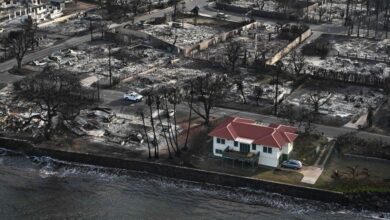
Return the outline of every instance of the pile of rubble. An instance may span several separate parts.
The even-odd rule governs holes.
[[[252,64],[255,58],[263,57],[267,60],[272,57],[278,52],[288,45],[289,41],[278,38],[278,34],[274,26],[266,24],[263,24],[254,29],[247,31],[242,31],[240,35],[211,47],[204,51],[199,54],[199,56],[203,56],[207,54],[208,59],[214,58],[218,61],[226,57],[227,49],[228,45],[233,41],[241,42],[242,46],[241,50],[246,52],[246,54],[240,57],[246,57],[248,64]]]
[[[87,87],[92,85],[99,79],[103,79],[109,77],[109,62],[111,62],[111,72],[113,77],[121,79],[136,75],[151,68],[168,63],[171,58],[171,55],[162,51],[142,45],[132,46],[127,46],[111,45],[111,60],[109,60],[109,45],[106,43],[98,43],[93,45],[85,44],[78,47],[78,49],[71,49],[64,51],[54,53],[49,57],[37,62],[35,65],[43,66],[48,65],[54,65],[59,68],[63,68],[71,72],[79,74],[82,79],[81,81],[82,85]]]
[[[141,92],[146,89],[154,87],[164,86],[176,84],[195,77],[205,75],[207,71],[199,69],[194,69],[183,67],[161,67],[145,75],[139,75],[132,80],[123,84],[126,88],[130,88],[135,91]]]
[[[59,34],[67,36],[72,36],[78,33],[83,32],[88,30],[90,26],[90,21],[80,18],[74,18],[65,22],[59,23],[55,23],[48,25],[43,28],[43,30],[50,34]]]
[[[195,25],[184,23],[184,27],[180,26],[183,24],[169,22],[171,23],[166,24],[154,25],[149,26],[142,30],[142,31],[146,33],[154,36],[167,42],[178,46],[184,48],[190,46],[199,42],[203,40],[208,39],[221,32],[215,28],[209,26],[203,25]]]
[[[100,108],[95,108],[81,111],[80,115],[76,117],[74,121],[67,121],[65,124],[71,131],[79,136],[92,137],[97,139],[105,143],[117,144],[129,149],[138,149],[147,147],[146,138],[142,121],[140,116],[116,114],[107,108]],[[158,143],[163,143],[163,134],[164,124],[166,124],[166,119],[162,119],[162,124],[155,118],[155,129]],[[150,121],[150,116],[145,119],[145,124],[149,141],[153,139],[154,136]]]
[[[244,0],[236,0],[231,3],[231,4],[237,6],[245,8],[252,8],[257,10],[268,11],[278,11],[278,4],[273,1],[262,1],[262,2],[258,4],[258,1]]]
[[[371,39],[361,38],[357,38],[351,37],[346,40],[342,40],[334,39],[330,40],[331,46],[332,44],[337,53],[346,54],[350,54],[350,56],[366,57],[370,59],[381,58],[390,57],[390,39],[377,40]]]
[[[35,109],[34,105],[25,101],[15,100],[13,94],[12,90],[12,86],[7,86],[0,91],[0,132],[11,132],[21,134],[31,134],[33,138],[39,136],[43,134],[42,129],[44,125],[43,121],[33,117],[34,116],[38,116],[45,113],[38,113],[39,111]]]
[[[369,107],[376,109],[382,104],[385,98],[383,92],[376,90],[372,88],[355,86],[351,85],[343,88],[339,88],[335,90],[330,89],[329,98],[328,102],[320,107],[319,112],[328,115],[332,116],[345,117],[352,117],[366,113],[367,113]],[[302,88],[297,90],[296,90],[286,99],[285,104],[292,104],[296,106],[301,106],[312,110],[312,104],[308,101],[310,95],[317,92],[307,88]],[[321,102],[325,100],[324,98]]]
[[[244,75],[243,78],[243,88],[247,103],[254,105],[257,103],[256,98],[257,94],[256,93],[256,87],[261,88],[262,93],[258,98],[263,101],[268,101],[268,103],[273,103],[275,99],[276,85],[262,82],[259,82],[256,76]],[[281,101],[292,92],[291,82],[283,82],[278,85],[278,100]],[[241,92],[237,90],[237,85],[233,85],[233,88],[229,91],[227,97],[226,95],[225,101],[240,103],[243,99]]]

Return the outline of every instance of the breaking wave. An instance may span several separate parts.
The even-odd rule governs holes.
[[[0,162],[5,158],[11,159],[15,157],[22,157],[26,158],[38,173],[41,178],[48,178],[89,177],[96,178],[100,181],[107,182],[119,187],[127,187],[130,185],[135,188],[141,188],[145,191],[150,190],[153,194],[152,190],[158,189],[162,191],[179,191],[181,196],[182,194],[199,199],[207,199],[211,198],[219,200],[237,202],[250,205],[257,205],[279,209],[298,215],[317,213],[325,213],[328,215],[341,215],[345,217],[361,218],[390,219],[390,213],[378,213],[367,211],[350,210],[336,203],[332,204],[286,196],[277,193],[273,193],[245,188],[234,188],[202,183],[186,181],[164,177],[157,175],[143,172],[139,172],[88,165],[57,160],[49,157],[41,156],[43,157],[32,156],[30,157],[20,153],[3,149],[0,148]],[[176,195],[170,195],[172,200]]]

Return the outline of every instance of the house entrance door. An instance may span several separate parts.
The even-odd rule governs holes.
[[[250,145],[248,144],[240,143],[240,152],[244,152],[245,153],[250,152]]]

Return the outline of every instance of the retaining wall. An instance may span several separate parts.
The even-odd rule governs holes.
[[[77,153],[44,148],[37,148],[31,143],[27,141],[1,137],[0,142],[1,147],[26,153],[27,155],[42,156],[47,156],[66,161],[116,168],[124,169],[147,172],[156,174],[172,178],[176,178],[189,181],[194,181],[203,183],[207,183],[232,187],[246,187],[257,190],[263,190],[271,192],[278,193],[289,196],[297,197],[326,202],[334,202],[343,204],[347,204],[347,198],[341,193],[317,189],[313,188],[280,183],[244,177],[222,173],[208,171],[197,169],[139,160],[118,158],[97,155]]]
[[[228,32],[224,32],[216,35],[211,38],[205,40],[193,46],[188,48],[182,49],[182,54],[187,57],[191,56],[199,52],[200,51],[204,50],[221,42],[224,42],[229,39],[241,34],[241,32],[257,28],[257,26],[261,23],[257,22],[253,22],[253,23],[248,24],[241,27]]]
[[[291,42],[285,47],[277,53],[271,58],[266,61],[267,66],[268,65],[272,65],[279,61],[282,58],[304,41],[311,36],[312,32],[311,29],[309,29],[303,33],[293,41]]]
[[[150,44],[158,48],[168,50],[173,53],[176,54],[180,53],[182,49],[158,38],[143,32],[139,31],[122,28],[118,28],[113,30],[106,33],[106,37],[110,40],[121,43],[127,45],[131,43],[132,38],[141,38],[146,40],[150,42]]]
[[[253,15],[256,16],[265,18],[269,18],[283,20],[297,21],[298,17],[294,15],[291,15],[278,12],[270,11],[252,10],[252,11]],[[234,5],[217,2],[215,4],[215,8],[219,10],[224,10],[229,11],[240,14],[244,14],[248,13],[252,9],[246,7],[242,7]]]

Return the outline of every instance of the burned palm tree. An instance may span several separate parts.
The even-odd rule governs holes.
[[[145,117],[144,112],[140,112],[140,115],[142,119],[144,131],[146,137],[148,149],[148,158],[151,159],[151,151],[149,138],[147,132],[147,131],[145,123]]]
[[[153,144],[154,148],[154,156],[156,159],[159,158],[159,148],[156,133],[155,129],[155,125],[154,120],[152,115],[153,113],[152,107],[154,103],[155,102],[153,93],[153,89],[149,90],[144,91],[144,96],[146,96],[146,103],[148,107],[149,105],[150,116],[150,120],[153,132],[153,139],[151,143]]]
[[[193,86],[192,82],[189,82],[190,88],[185,90],[189,91],[188,95],[187,93],[187,98],[189,101],[188,100],[189,110],[188,126],[187,130],[185,142],[183,148],[183,150],[187,150],[188,148],[187,143],[188,145],[189,132],[190,134],[191,127],[192,109],[193,102],[194,98]]]
[[[161,116],[160,111],[161,110],[162,98],[160,95],[162,93],[164,93],[165,88],[161,88],[155,95],[155,99],[157,111],[157,115],[162,128],[163,135],[166,142],[167,148],[169,155],[169,159],[173,158],[172,157],[171,151],[170,149],[170,145],[167,134],[166,129],[164,127]]]
[[[167,119],[170,126],[170,130],[172,130],[175,145],[176,147],[176,152],[177,156],[180,156],[180,152],[181,153],[178,141],[178,131],[177,124],[176,109],[177,105],[181,103],[182,99],[182,94],[180,90],[179,90],[177,86],[174,86],[170,91],[168,99],[169,103],[173,106],[173,120],[174,128],[172,129],[172,123],[170,123],[170,120],[171,116],[170,116],[168,108],[167,109]]]
[[[180,152],[178,152],[178,148],[175,139],[175,135],[173,130],[172,125],[169,107],[169,101],[172,91],[171,93],[172,88],[165,88],[162,94],[163,96],[164,103],[163,104],[165,107],[164,112],[165,110],[165,115],[167,122],[166,128],[168,135],[168,139],[172,147],[172,148],[175,152],[176,156],[180,155]]]

